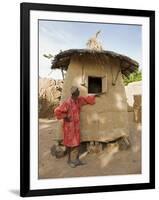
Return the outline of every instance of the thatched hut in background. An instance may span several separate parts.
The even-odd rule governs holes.
[[[94,45],[98,47],[92,48],[81,49],[71,49],[61,52],[54,57],[51,68],[54,69],[61,69],[62,73],[65,71],[67,72],[64,78],[64,83],[62,93],[61,101],[65,100],[66,98],[70,96],[70,89],[72,85],[76,85],[80,90],[82,96],[99,93],[103,92],[104,94],[100,97],[96,99],[96,104],[92,106],[83,106],[81,113],[81,141],[90,141],[107,142],[111,141],[116,140],[123,137],[126,138],[129,136],[128,124],[127,107],[127,101],[122,77],[123,75],[127,76],[131,73],[135,71],[139,66],[137,62],[128,57],[111,51],[103,50],[100,45]],[[53,136],[55,140],[62,140],[62,131],[59,129],[57,129],[57,133]],[[87,44],[91,45],[91,40]]]

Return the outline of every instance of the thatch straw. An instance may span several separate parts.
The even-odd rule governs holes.
[[[71,49],[61,52],[54,57],[54,61],[53,59],[52,62],[51,69],[64,68],[62,69],[67,70],[68,66],[70,62],[71,57],[74,55],[82,56],[83,55],[88,55],[86,56],[92,55],[100,58],[107,56],[105,57],[110,57],[115,59],[116,58],[120,60],[121,66],[121,71],[125,76],[129,76],[129,74],[133,72],[137,69],[138,69],[139,65],[136,61],[124,55],[123,55],[110,51],[103,50],[99,51],[94,50],[90,49]]]

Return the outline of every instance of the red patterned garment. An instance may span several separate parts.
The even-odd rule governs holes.
[[[71,97],[69,98],[60,105],[54,110],[55,116],[56,114],[57,119],[64,119],[63,122],[63,126],[64,140],[63,142],[65,146],[70,147],[72,147],[79,146],[80,142],[80,114],[81,106],[88,104],[92,104],[91,105],[95,104],[95,96],[88,96],[84,97],[78,97],[77,100],[73,100]],[[71,118],[70,119],[69,123],[63,118],[67,117]]]

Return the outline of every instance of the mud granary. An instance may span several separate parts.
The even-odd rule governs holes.
[[[135,71],[140,65],[134,60],[126,56],[110,51],[99,49],[101,50],[92,49],[86,48],[88,49],[71,49],[61,52],[54,57],[51,68],[54,69],[61,69],[63,76],[65,74],[61,100],[62,101],[70,96],[70,89],[72,85],[77,86],[80,90],[80,95],[85,96],[90,94],[103,93],[101,96],[96,98],[96,104],[92,106],[88,105],[82,107],[80,119],[81,121],[81,141],[88,141],[107,142],[116,140],[116,139],[129,136],[127,106],[127,102],[123,80],[122,76],[129,76],[129,74]],[[59,140],[62,139],[62,128],[57,128],[56,134],[54,134],[55,140]],[[61,127],[61,123],[57,122],[60,125],[57,127]]]

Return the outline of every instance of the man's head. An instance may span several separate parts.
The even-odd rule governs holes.
[[[79,87],[73,86],[71,88],[71,94],[73,99],[76,100],[78,97],[80,93],[79,89],[77,88]]]

